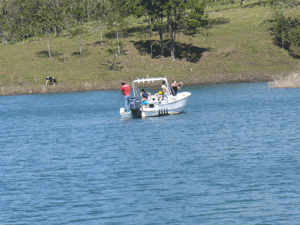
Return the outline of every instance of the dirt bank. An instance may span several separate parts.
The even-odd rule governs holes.
[[[40,84],[28,85],[24,84],[20,85],[10,85],[0,86],[0,95],[4,96],[7,95],[15,95],[38,94],[52,93],[75,92],[89,91],[108,90],[116,90],[120,88],[120,80],[107,80],[103,82],[97,82],[89,83],[91,82],[69,84],[63,83],[58,83],[58,85],[48,86],[44,84]],[[185,86],[209,85],[214,84],[238,83],[267,82],[272,81],[275,77],[279,77],[280,75],[275,76],[270,74],[260,74],[246,73],[244,74],[216,74],[208,76],[188,77],[183,77],[179,76],[173,77],[167,77],[170,81],[173,79],[183,82]],[[125,79],[125,81],[131,84],[131,81]]]

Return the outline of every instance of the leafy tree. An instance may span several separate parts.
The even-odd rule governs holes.
[[[153,1],[142,0],[138,1],[133,0],[129,3],[132,5],[132,10],[136,18],[141,18],[145,14],[149,23],[150,49],[151,57],[153,57],[152,44],[152,37],[151,39],[152,34],[152,30],[153,24],[155,17],[155,2]]]
[[[101,37],[100,42],[101,40],[101,45],[103,45],[103,36],[102,31],[103,25],[106,20],[106,15],[108,12],[108,3],[106,1],[102,0],[101,1],[95,4],[95,7],[93,13],[93,19],[99,21],[99,28]]]
[[[72,36],[72,37],[79,36],[79,40],[80,48],[79,53],[80,51],[80,58],[82,58],[82,41],[81,36],[84,32],[85,33],[84,27],[82,26],[78,26],[74,28],[69,30]]]
[[[177,34],[186,27],[190,34],[198,32],[200,27],[207,25],[207,18],[204,14],[205,4],[200,0],[153,0],[149,1],[145,0],[139,0],[135,2],[134,7],[135,15],[138,17],[143,15],[148,17],[149,19],[150,28],[154,27],[158,30],[160,38],[161,46],[161,54],[164,55],[163,46],[163,35],[165,31],[164,27],[166,27],[169,34],[170,39],[171,53],[171,57],[175,60],[175,46]],[[150,33],[151,35],[151,28]]]
[[[69,5],[70,9],[69,7],[71,13],[77,22],[77,23],[82,25],[82,23],[86,20],[87,4],[87,0],[75,0],[71,2],[73,3]]]
[[[80,56],[82,59],[82,40],[81,38],[83,33],[85,33],[85,28],[84,30],[83,24],[86,20],[87,4],[87,0],[75,0],[72,2],[74,3],[69,5],[69,10],[71,14],[75,19],[76,22],[74,27],[69,29],[70,33],[71,33],[72,37],[79,36],[79,40],[80,48],[79,53],[80,51]]]
[[[204,15],[205,8],[205,4],[196,0],[192,0],[189,2],[191,10],[187,17],[186,22],[186,34],[190,36],[194,34],[199,33],[201,32],[200,28],[208,25],[208,16],[206,15]],[[190,38],[189,37],[189,42],[190,42]]]
[[[167,23],[169,31],[171,46],[171,56],[174,60],[175,58],[175,47],[176,35],[179,31],[181,27],[180,27],[184,20],[185,15],[186,11],[187,5],[185,0],[170,0],[166,3],[165,8],[165,9],[167,16]]]
[[[153,24],[156,29],[158,29],[160,38],[161,48],[161,55],[165,54],[164,53],[163,46],[163,36],[165,31],[164,28],[164,19],[165,13],[166,13],[164,9],[165,9],[165,5],[167,1],[168,0],[164,0],[162,1],[157,1],[155,2],[154,13],[155,20]]]
[[[114,32],[116,32],[117,42],[115,42],[119,45],[117,47],[118,51],[117,51],[119,56],[121,53],[120,47],[119,42],[120,44],[119,36],[119,32],[124,28],[127,26],[126,17],[126,1],[116,0],[110,0],[110,8],[107,19],[109,29]]]
[[[291,49],[294,54],[300,56],[300,25],[298,25],[298,26],[290,31],[289,39],[291,44]]]
[[[297,0],[269,0],[265,3],[278,14],[284,14],[288,11],[299,10],[300,2]]]
[[[121,57],[119,51],[122,51],[123,49],[123,44],[122,42],[114,41],[109,41],[108,44],[109,44],[109,48],[106,51],[107,55],[113,55],[114,57],[114,61],[111,67],[113,70],[115,67],[115,61],[118,60],[118,62],[119,68],[117,69],[121,70],[120,66],[121,64]]]
[[[25,34],[27,36],[28,36],[30,32],[30,21],[34,20],[33,19],[31,12],[30,12],[32,8],[31,1],[27,0],[17,0],[15,3],[18,9],[18,13],[16,15],[15,19],[18,23],[18,25],[22,28],[20,29],[19,30],[20,36],[21,36],[23,40],[23,45],[24,43]]]
[[[49,58],[51,58],[50,43],[49,32],[50,34],[50,29],[53,25],[55,22],[54,15],[53,17],[53,12],[51,9],[49,2],[48,2],[45,0],[42,4],[38,10],[36,14],[36,21],[41,29],[43,29],[46,33],[47,43]]]
[[[64,28],[66,26],[65,21],[68,15],[68,7],[70,2],[63,0],[49,0],[50,2],[50,7],[53,12],[52,14],[53,18],[52,30],[53,28],[54,30],[55,36],[57,36],[59,30]]]
[[[0,2],[0,30],[2,38],[2,44],[7,44],[7,42],[5,36],[5,31],[7,27],[7,22],[8,18],[7,17],[8,14],[7,3],[8,5],[7,0],[3,0],[5,1]]]
[[[292,29],[297,26],[297,20],[294,20],[289,17],[287,18],[282,14],[278,14],[275,21],[276,21],[275,25],[272,28],[273,35],[275,36],[275,43],[279,45],[281,45],[282,49],[285,45],[288,47],[289,47],[289,41],[288,43],[289,38],[289,34]]]
[[[137,18],[139,18],[143,16],[147,17],[149,23],[150,29],[149,28],[150,40],[150,47],[151,57],[152,55],[152,43],[151,38],[152,30],[153,28],[158,30],[160,39],[161,47],[161,53],[163,56],[164,52],[163,43],[164,25],[163,21],[164,17],[164,8],[167,1],[165,0],[150,0],[152,1],[146,0],[131,0],[130,3],[132,7],[134,14]]]

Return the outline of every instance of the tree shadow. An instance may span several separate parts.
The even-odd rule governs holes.
[[[184,43],[176,43],[175,48],[175,58],[180,59],[185,59],[190,62],[196,63],[196,62],[200,61],[201,58],[204,52],[212,50],[209,48],[201,48]],[[161,45],[159,41],[152,41],[152,57],[154,58],[162,56],[166,58],[171,56],[171,48],[170,41],[168,40],[163,42],[163,56],[161,53]],[[146,54],[151,54],[150,49],[150,41],[148,40],[146,41],[140,41],[136,42],[132,41],[134,45],[141,55]]]
[[[148,26],[146,25],[138,25],[140,26],[136,26],[128,28],[122,29],[122,31],[118,33],[120,39],[121,38],[126,38],[133,37],[135,33],[143,33],[147,32]],[[108,39],[116,39],[117,37],[116,32],[114,31],[110,31],[103,35]]]
[[[89,43],[85,45],[87,46],[90,46],[95,47],[102,46],[101,43],[101,41],[97,41],[93,43]],[[107,43],[104,41],[102,41],[103,45]]]
[[[209,22],[209,28],[213,28],[211,27],[218,25],[223,25],[231,22],[229,19],[225,18],[217,18],[215,19],[210,19]]]
[[[106,69],[109,70],[118,71],[122,71],[123,67],[120,62],[118,62],[107,60],[107,64],[102,63],[101,66]]]
[[[49,52],[44,50],[37,52],[36,55],[38,58],[49,58]],[[55,51],[50,51],[51,57],[57,58],[58,57],[64,54],[60,53],[59,53]]]
[[[92,54],[86,50],[83,50],[81,55],[82,57],[86,57]],[[80,57],[80,51],[76,52],[73,52],[71,55],[71,56],[76,57]]]
[[[244,6],[244,8],[252,8],[256,6],[260,6],[264,4],[262,1],[262,3],[260,2],[256,2],[254,3],[250,3]]]

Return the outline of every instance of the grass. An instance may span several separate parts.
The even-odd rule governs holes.
[[[212,11],[217,9],[208,6],[211,27],[206,31],[202,31],[208,35],[197,34],[191,37],[191,48],[192,54],[188,53],[189,38],[181,33],[177,39],[176,60],[172,61],[168,52],[167,43],[165,43],[166,56],[159,56],[160,49],[158,33],[154,33],[154,58],[151,58],[149,51],[149,39],[146,31],[148,27],[139,20],[134,20],[130,17],[131,25],[127,32],[123,31],[124,54],[116,60],[113,56],[108,56],[104,51],[109,47],[108,43],[114,35],[105,30],[104,45],[100,45],[100,31],[94,31],[82,36],[83,58],[79,54],[79,41],[78,37],[71,38],[70,36],[51,37],[50,46],[52,53],[52,58],[47,57],[47,40],[42,37],[33,41],[0,47],[0,95],[61,92],[115,89],[120,88],[120,80],[130,82],[137,77],[141,78],[149,75],[150,77],[167,76],[169,80],[174,78],[178,81],[182,81],[187,85],[225,83],[270,81],[276,77],[293,73],[299,69],[299,59],[293,58],[286,50],[274,45],[269,29],[272,24],[272,17],[271,12],[265,17],[269,9],[260,5],[258,1],[246,1],[245,5],[240,8],[239,3],[231,4],[231,9],[224,5],[221,11]],[[45,86],[45,79],[48,75],[55,77],[59,85],[55,86]],[[97,24],[88,24],[92,28]]]

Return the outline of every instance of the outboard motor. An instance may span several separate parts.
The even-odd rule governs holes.
[[[136,118],[141,118],[141,102],[140,98],[136,97],[131,97],[130,102],[130,109],[132,112],[133,117]]]

